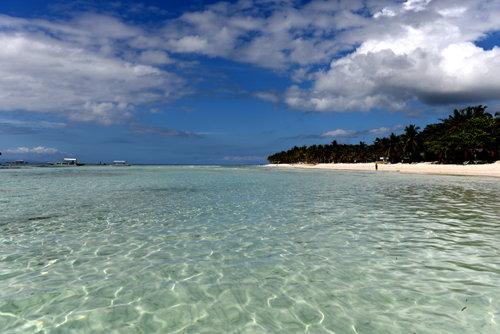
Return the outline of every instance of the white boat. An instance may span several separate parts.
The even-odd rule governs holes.
[[[85,164],[81,163],[80,162],[80,161],[75,158],[63,158],[63,162],[49,163],[48,163],[49,165],[62,166],[82,166]]]
[[[127,164],[127,161],[113,161],[115,162],[111,165],[114,166],[131,166],[131,164]]]

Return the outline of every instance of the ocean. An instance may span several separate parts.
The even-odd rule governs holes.
[[[234,166],[95,166],[44,168],[0,169],[0,333],[420,333],[500,333],[500,181],[492,178],[344,171],[326,171]]]

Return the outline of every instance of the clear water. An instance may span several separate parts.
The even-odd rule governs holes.
[[[499,208],[500,180],[491,178],[411,175],[394,173],[280,170],[254,167],[172,166],[29,168],[0,171],[0,333],[399,333],[500,333],[500,237]]]

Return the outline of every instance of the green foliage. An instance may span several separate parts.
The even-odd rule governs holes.
[[[460,163],[466,160],[472,160],[479,159],[492,161],[492,150],[496,159],[499,155],[500,141],[500,112],[495,113],[495,116],[485,111],[487,107],[480,105],[459,110],[455,109],[451,115],[444,119],[440,119],[441,123],[427,125],[422,132],[417,131],[421,128],[414,125],[407,126],[404,133],[398,136],[393,133],[388,137],[376,138],[372,145],[367,145],[363,142],[356,144],[340,144],[335,140],[330,144],[295,147],[290,150],[274,154],[268,157],[268,161],[272,163],[297,163],[301,162],[314,163],[343,162],[360,162],[375,161],[382,156],[389,157],[390,161],[396,162],[403,158],[412,161],[421,160],[422,153],[427,161],[438,160],[442,161]]]

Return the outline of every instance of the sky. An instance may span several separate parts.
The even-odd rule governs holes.
[[[447,117],[453,110],[481,104],[492,114],[500,109],[500,0],[376,0],[294,1],[248,0],[230,1],[172,0],[118,1],[80,0],[17,0],[0,2],[0,153],[3,161],[18,160],[48,162],[61,161],[65,157],[91,163],[125,160],[138,164],[264,164],[269,155],[298,146],[337,142],[355,144],[362,141],[370,145],[376,138],[403,133],[406,126],[414,124],[421,128]]]

